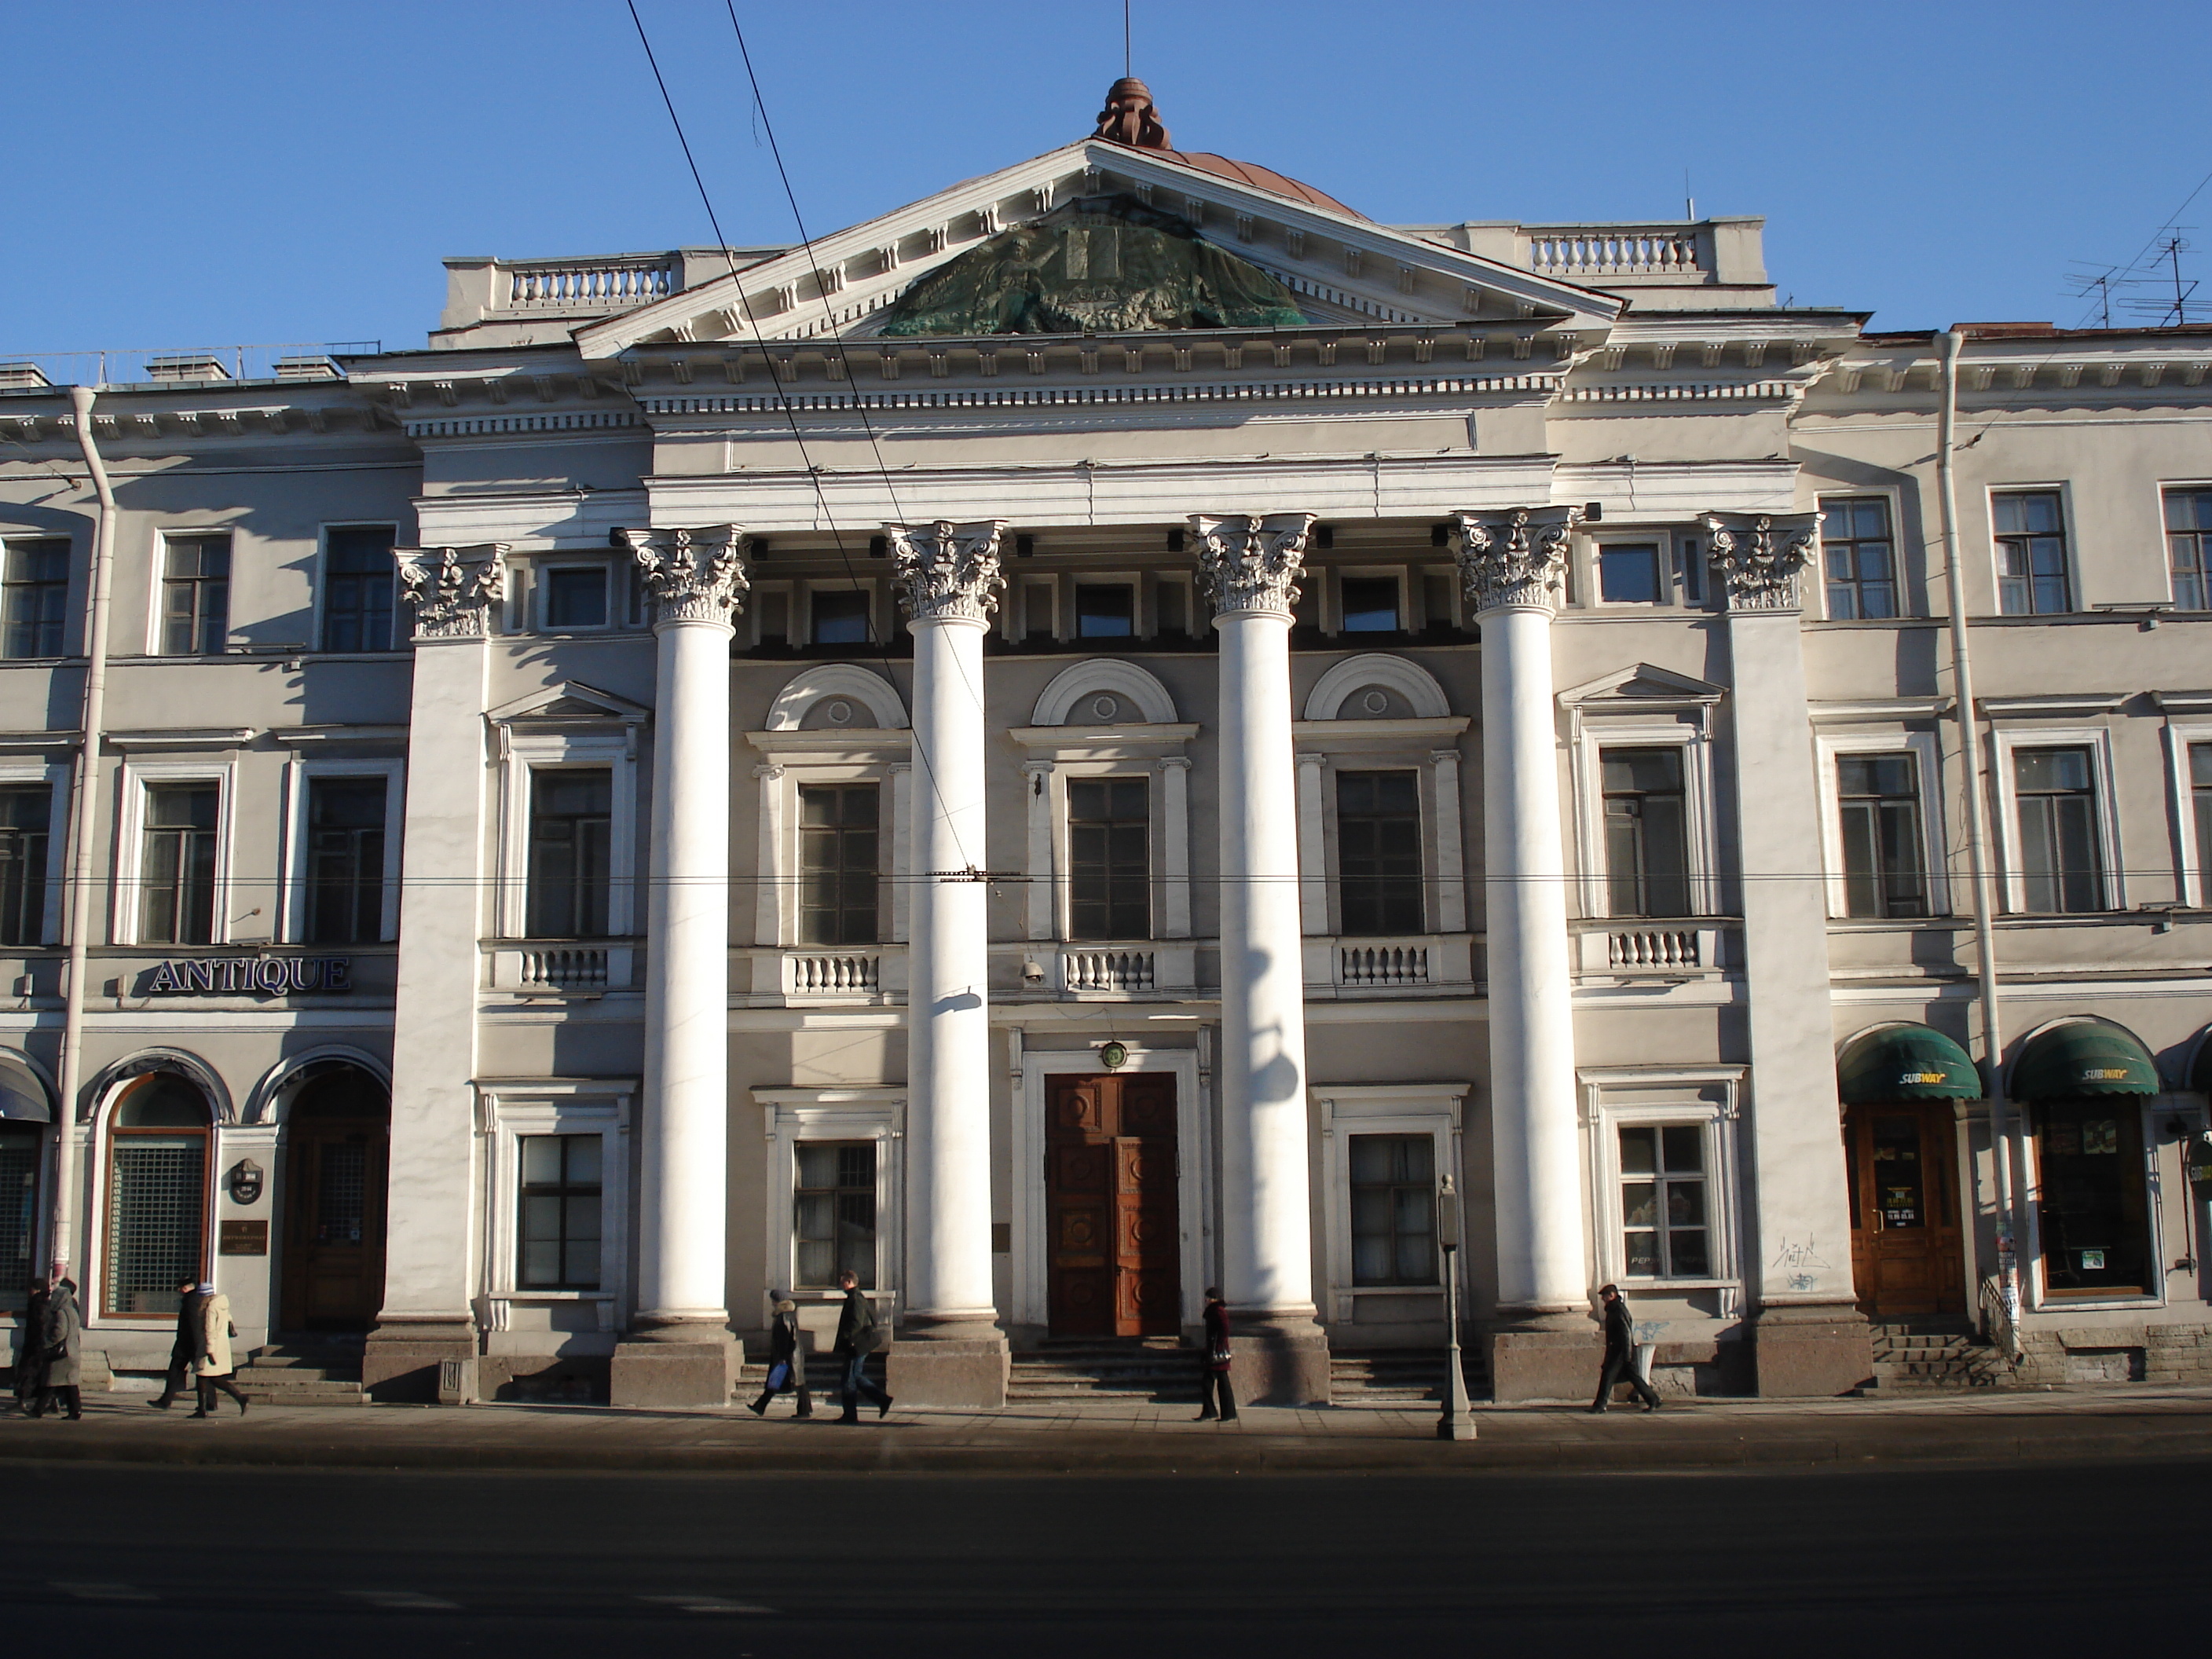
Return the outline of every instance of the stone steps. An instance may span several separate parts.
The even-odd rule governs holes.
[[[1442,1349],[1425,1349],[1331,1352],[1331,1398],[1338,1405],[1442,1403],[1446,1366]],[[1479,1352],[1462,1347],[1462,1370],[1470,1398],[1486,1397],[1490,1388],[1486,1363]]]
[[[278,1342],[254,1350],[237,1372],[235,1383],[251,1403],[288,1406],[362,1407],[370,1402],[362,1384],[362,1349],[358,1342],[315,1340],[309,1342]]]
[[[1196,1353],[1174,1337],[1054,1340],[1014,1354],[1008,1395],[1009,1402],[1104,1401],[1197,1404],[1199,1394]]]
[[[1938,1392],[2014,1387],[2011,1369],[2001,1354],[1961,1320],[1875,1321],[1870,1327],[1874,1380],[1856,1391],[1861,1395]]]

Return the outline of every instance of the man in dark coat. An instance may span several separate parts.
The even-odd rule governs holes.
[[[1660,1397],[1636,1370],[1632,1321],[1626,1304],[1615,1285],[1607,1284],[1601,1289],[1605,1344],[1601,1372],[1595,1399],[1589,1410],[1595,1414],[1606,1412],[1615,1384],[1626,1380],[1648,1412],[1661,1408]]]
[[[796,1391],[797,1418],[811,1418],[812,1411],[796,1315],[796,1303],[775,1292],[775,1315],[769,1328],[769,1384],[750,1407],[756,1416],[764,1416],[766,1408],[778,1392]],[[776,1386],[775,1372],[779,1365],[788,1368],[780,1387]]]
[[[82,1319],[76,1302],[75,1283],[65,1278],[56,1283],[44,1311],[40,1334],[46,1364],[44,1386],[28,1415],[36,1418],[52,1411],[64,1411],[69,1420],[79,1420],[82,1415],[80,1392]]]
[[[870,1298],[858,1287],[856,1273],[848,1269],[839,1273],[838,1283],[846,1297],[836,1334],[835,1351],[844,1369],[842,1388],[842,1408],[840,1423],[857,1424],[860,1401],[863,1394],[878,1404],[879,1418],[887,1416],[894,1400],[866,1377],[867,1356],[881,1349],[883,1334]]]
[[[14,1368],[13,1389],[18,1409],[27,1414],[33,1413],[45,1384],[46,1364],[43,1337],[46,1310],[51,1291],[43,1275],[30,1280]]]
[[[1197,1420],[1236,1421],[1237,1413],[1230,1379],[1232,1353],[1227,1308],[1218,1289],[1209,1287],[1206,1291],[1202,1318],[1206,1341],[1201,1358],[1201,1411]]]
[[[147,1403],[155,1408],[167,1409],[178,1394],[184,1390],[185,1376],[198,1353],[201,1320],[197,1279],[183,1281],[178,1285],[180,1299],[175,1336],[161,1395]]]

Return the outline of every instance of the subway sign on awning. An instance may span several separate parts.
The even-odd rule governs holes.
[[[349,993],[354,989],[349,957],[235,957],[165,960],[155,968],[146,986],[147,994],[253,994],[275,996],[308,993]]]

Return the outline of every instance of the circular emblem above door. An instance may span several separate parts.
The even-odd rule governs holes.
[[[1101,1062],[1110,1071],[1117,1069],[1127,1063],[1130,1054],[1127,1046],[1119,1041],[1110,1041],[1100,1046],[1098,1052]]]

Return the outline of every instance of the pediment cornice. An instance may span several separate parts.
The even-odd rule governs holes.
[[[921,201],[659,301],[578,329],[574,340],[586,360],[604,360],[654,342],[758,343],[866,335],[876,313],[921,276],[1010,227],[1033,220],[1080,196],[1119,190],[1193,220],[1210,240],[1284,281],[1322,321],[1443,326],[1480,320],[1603,330],[1622,310],[1618,297],[1534,274],[1328,209],[1262,191],[1156,153],[1089,139],[937,193]]]

